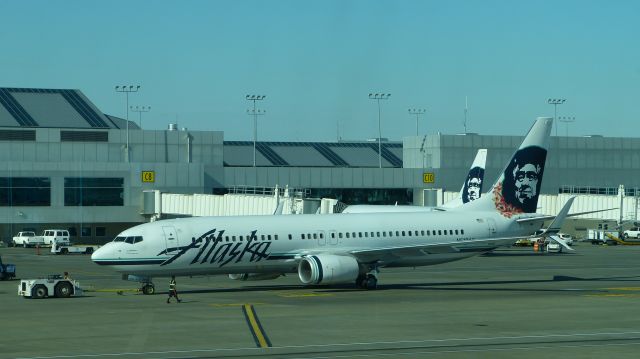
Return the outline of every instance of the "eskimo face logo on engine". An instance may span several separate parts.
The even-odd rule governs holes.
[[[510,218],[512,215],[520,213],[536,213],[538,198],[539,197],[547,151],[541,147],[533,146],[518,150],[503,174],[503,181],[494,187],[494,202],[497,209],[506,217]]]
[[[257,262],[268,257],[271,252],[267,252],[272,242],[259,242],[256,234],[257,230],[252,231],[249,239],[245,242],[228,242],[222,243],[224,230],[218,231],[214,229],[205,233],[195,240],[195,237],[188,246],[174,248],[179,252],[161,264],[161,266],[167,265],[173,262],[177,259],[189,253],[197,252],[190,263],[191,265],[198,264],[217,264],[220,268],[231,262],[237,263],[244,260],[250,262]],[[157,255],[167,254],[168,250],[164,250]]]

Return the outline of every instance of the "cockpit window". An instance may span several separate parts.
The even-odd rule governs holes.
[[[126,237],[125,242],[129,244],[133,244],[134,242],[135,237]]]
[[[137,243],[141,242],[143,241],[143,237],[141,236],[138,236],[134,237],[134,244]]]
[[[120,236],[116,237],[113,241],[114,242],[121,242],[125,241],[126,237],[121,237]]]

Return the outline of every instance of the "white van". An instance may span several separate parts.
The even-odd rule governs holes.
[[[44,231],[43,237],[45,245],[51,245],[55,242],[60,245],[70,245],[70,238],[68,230],[56,229],[49,229]]]

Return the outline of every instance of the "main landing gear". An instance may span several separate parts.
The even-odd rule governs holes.
[[[357,277],[355,285],[360,288],[369,290],[373,290],[377,288],[377,276],[378,271],[377,269],[373,269],[373,270],[366,274],[361,274]]]

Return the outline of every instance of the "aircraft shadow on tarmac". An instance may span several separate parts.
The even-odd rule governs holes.
[[[431,283],[427,282],[419,283],[387,284],[379,284],[376,291],[393,290],[431,290],[452,291],[456,290],[461,291],[528,291],[551,292],[566,292],[566,289],[526,288],[513,288],[479,287],[480,286],[520,284],[551,283],[560,281],[569,282],[594,282],[603,281],[610,282],[623,281],[627,282],[632,281],[640,281],[640,276],[631,276],[595,277],[585,278],[566,276],[555,276],[549,279],[498,280],[477,281],[443,282]],[[341,284],[343,285],[321,286],[287,285],[261,285],[232,288],[199,289],[193,290],[183,290],[178,293],[182,294],[228,293],[272,291],[284,291],[299,290],[320,293],[361,292],[366,292],[366,290],[355,288],[350,284]],[[604,290],[588,289],[584,291],[595,292]],[[156,292],[159,294],[167,294],[167,292]]]
[[[390,284],[378,285],[377,290],[432,290],[453,291],[457,290],[462,291],[529,291],[552,292],[566,292],[566,289],[521,288],[470,287],[466,288],[461,287],[468,286],[493,285],[523,284],[550,283],[564,281],[585,282],[606,281],[608,282],[623,281],[627,282],[632,281],[640,281],[640,276],[625,276],[584,278],[565,276],[555,276],[549,279],[512,280],[496,281],[470,281],[450,282],[428,283]],[[362,289],[350,288],[343,289],[333,288],[327,288],[319,291],[327,292],[363,291]],[[605,290],[588,289],[584,291],[603,291]]]

